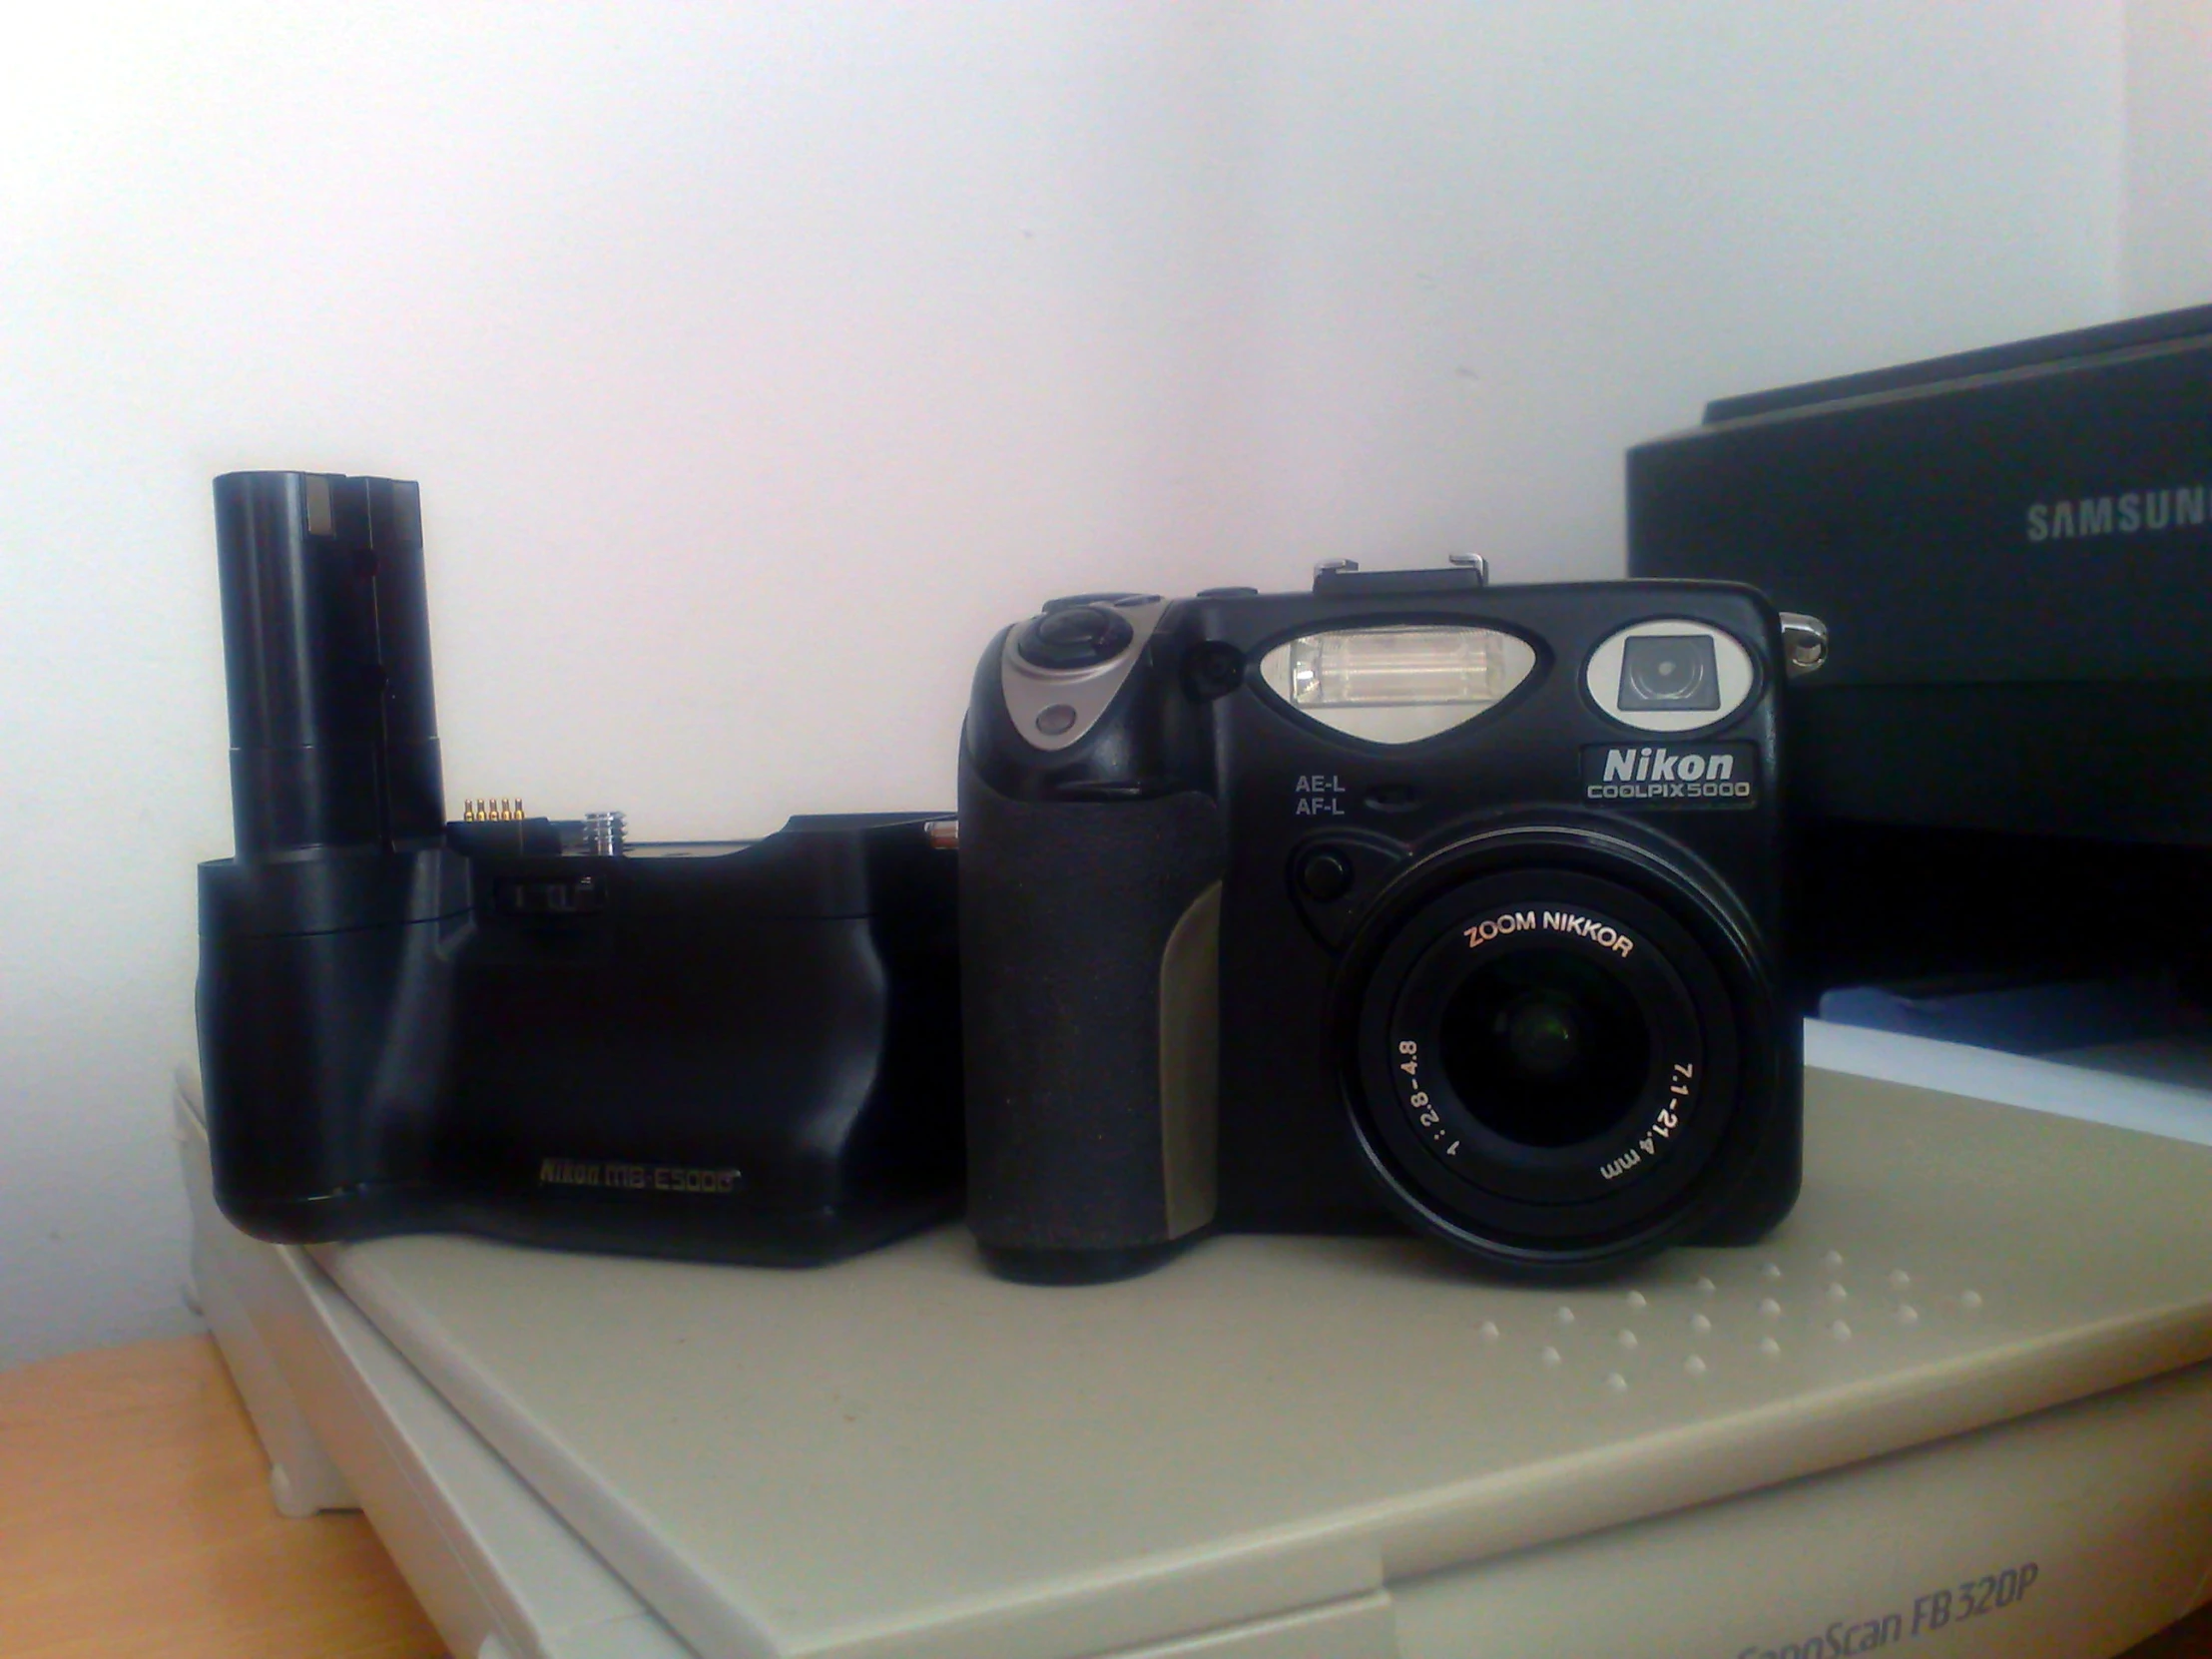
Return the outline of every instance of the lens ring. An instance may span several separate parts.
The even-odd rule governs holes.
[[[1396,1105],[1429,1157],[1479,1191],[1535,1203],[1572,1203],[1651,1176],[1685,1140],[1685,1125],[1703,1108],[1707,1067],[1703,1026],[1692,995],[1649,927],[1612,920],[1585,892],[1533,902],[1473,892],[1446,902],[1453,919],[1400,970],[1384,965],[1395,986],[1384,1033]],[[1603,988],[1583,1006],[1611,997],[1610,1017],[1591,1016],[1594,1033],[1633,1043],[1636,1054],[1579,1099],[1542,1082],[1533,1087],[1476,1062],[1456,1024],[1485,992],[1517,980],[1559,984],[1570,976]],[[1479,886],[1529,884],[1505,876]],[[1406,931],[1415,939],[1429,931],[1416,920]]]
[[[1384,895],[1349,951],[1339,981],[1336,1024],[1352,1130],[1364,1163],[1384,1199],[1408,1222],[1475,1256],[1520,1270],[1579,1272],[1633,1258],[1679,1240],[1723,1199],[1764,1140],[1778,1100],[1773,1079],[1777,1032],[1762,950],[1726,889],[1614,832],[1572,825],[1500,826],[1425,858]],[[1457,925],[1536,908],[1538,937],[1559,932],[1539,925],[1546,906],[1605,918],[1681,984],[1647,1004],[1688,1010],[1702,1047],[1703,1091],[1663,1157],[1641,1157],[1631,1178],[1601,1178],[1598,1165],[1572,1169],[1608,1137],[1598,1136],[1556,1147],[1513,1145],[1506,1157],[1461,1171],[1435,1155],[1398,1085],[1396,1042],[1421,1039],[1393,1033],[1401,998],[1421,977],[1411,970]],[[1430,1008],[1440,1007],[1454,988],[1446,974],[1425,992]]]

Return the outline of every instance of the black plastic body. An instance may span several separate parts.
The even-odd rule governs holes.
[[[444,821],[432,683],[418,488],[412,482],[299,473],[228,474],[216,481],[220,586],[225,637],[236,844],[241,857],[259,857],[306,847],[382,846],[437,836]]]
[[[1823,985],[1890,976],[1965,972],[2071,972],[2178,965],[2205,980],[2212,953],[2212,307],[2200,307],[1712,403],[1701,425],[1632,448],[1627,459],[1631,575],[1743,580],[1828,623],[1836,660],[1795,695],[1792,760],[1806,865],[1821,869],[1796,935],[1808,979]]]
[[[1571,843],[1600,842],[1678,872],[1724,914],[1740,959],[1744,1056],[1731,1153],[1665,1224],[1618,1250],[1547,1257],[1450,1241],[1501,1269],[1588,1273],[1678,1242],[1740,1243],[1763,1235],[1795,1202],[1801,1146],[1800,1056],[1780,977],[1784,900],[1778,620],[1756,592],[1722,584],[1618,583],[1482,589],[1456,571],[1321,578],[1313,595],[1226,594],[1171,603],[1102,718],[1072,747],[1047,753],[1025,741],[999,688],[1004,634],[985,653],[975,679],[961,756],[963,973],[969,1086],[970,1224],[996,1267],[1017,1277],[1091,1279],[1145,1265],[1190,1233],[1162,1185],[1163,1136],[1181,1135],[1183,1156],[1212,1159],[1214,1229],[1361,1233],[1423,1220],[1390,1201],[1355,1131],[1348,1045],[1382,914],[1402,916],[1435,884],[1463,880],[1472,843],[1491,837],[1481,857],[1573,866]],[[1585,751],[1592,745],[1650,743],[1592,708],[1581,681],[1584,658],[1607,635],[1642,618],[1695,618],[1729,630],[1755,654],[1762,688],[1713,738],[1751,746],[1762,782],[1756,805],[1734,811],[1592,808],[1584,792]],[[1535,670],[1504,702],[1464,726],[1403,747],[1369,743],[1319,725],[1264,689],[1257,668],[1269,648],[1309,631],[1428,623],[1491,625],[1535,646]],[[1194,1024],[1213,1028],[1163,1053],[1170,975],[1191,973],[1177,934],[1214,926]],[[1177,1127],[1165,1079],[1197,1047],[1217,1082],[1212,1130]],[[1317,848],[1342,855],[1350,884],[1325,899],[1300,890],[1294,873]],[[1204,895],[1218,882],[1218,922],[1206,917]]]
[[[945,814],[800,818],[763,841],[582,851],[581,826],[546,821],[441,822],[415,486],[386,480],[254,472],[217,481],[240,855],[200,866],[199,1026],[217,1199],[233,1222],[262,1239],[303,1243],[452,1227],[545,1245],[752,1262],[810,1263],[845,1255],[956,1210],[961,1176],[955,853],[928,827]]]

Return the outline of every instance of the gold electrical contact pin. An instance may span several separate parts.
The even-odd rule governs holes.
[[[463,823],[521,822],[525,817],[524,804],[520,798],[464,799]]]

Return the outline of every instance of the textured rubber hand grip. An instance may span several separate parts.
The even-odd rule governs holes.
[[[1216,920],[1227,843],[1215,802],[1197,793],[1109,803],[1032,803],[1008,799],[981,780],[962,757],[960,918],[971,1229],[988,1249],[1045,1251],[1126,1251],[1164,1243],[1210,1221],[1213,1209]]]

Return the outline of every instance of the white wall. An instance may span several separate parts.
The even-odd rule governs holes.
[[[2212,0],[2125,0],[2127,128],[2123,216],[2122,302],[2128,313],[2139,313],[2212,302]]]
[[[618,804],[645,836],[766,830],[790,811],[944,804],[966,673],[991,628],[1047,593],[1102,584],[1295,583],[1326,553],[1408,561],[1474,545],[1507,577],[1603,573],[1619,565],[1619,450],[1724,393],[2104,318],[2117,306],[2123,32],[2119,8],[1549,4],[973,6],[269,5],[17,8],[0,33],[0,753],[11,844],[0,883],[0,1362],[180,1328],[183,1214],[163,1125],[167,1069],[190,1045],[194,861],[230,848],[208,478],[234,466],[387,471],[424,481],[449,799],[501,793],[561,815]]]

